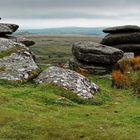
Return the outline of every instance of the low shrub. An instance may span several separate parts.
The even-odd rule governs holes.
[[[118,88],[133,88],[135,93],[138,95],[140,94],[140,55],[139,57],[129,58],[122,60],[120,60],[115,68],[115,70],[113,70],[112,75],[112,86]]]
[[[131,67],[132,67],[134,71],[139,70],[140,70],[140,56],[132,58],[130,58]]]
[[[113,87],[122,88],[126,88],[131,85],[130,82],[130,81],[127,75],[124,75],[120,70],[116,70],[112,72],[112,85]]]

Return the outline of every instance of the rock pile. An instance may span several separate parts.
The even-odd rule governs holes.
[[[73,92],[77,95],[83,98],[93,98],[95,93],[99,90],[99,87],[95,84],[90,81],[85,77],[73,71],[60,68],[56,67],[51,67],[44,71],[40,74],[40,70],[36,64],[30,51],[28,47],[27,46],[29,46],[34,43],[32,42],[26,41],[26,39],[22,38],[18,38],[8,35],[11,34],[18,29],[18,25],[12,24],[1,24],[0,22],[0,79],[9,80],[11,81],[22,82],[29,80],[29,79],[37,77],[35,81],[37,82],[35,83],[52,83],[64,88]],[[21,43],[16,43],[18,42],[23,42]],[[28,45],[26,46],[24,44]]]
[[[15,42],[21,43],[27,46],[31,46],[35,44],[35,42],[28,40],[25,38],[19,36],[15,37],[10,35],[12,34],[20,27],[18,25],[14,24],[0,23],[0,37],[10,39],[14,41]]]
[[[70,60],[70,62],[69,64],[71,69],[77,70],[76,69],[79,67],[88,70],[89,73],[97,73],[99,74],[108,73],[112,68],[117,61],[123,57],[123,52],[121,50],[104,45],[89,41],[80,41],[82,42],[77,42],[73,44],[72,51],[74,58]]]
[[[38,66],[36,64],[33,59],[32,55],[30,52],[29,48],[27,48],[24,44],[15,42],[10,38],[15,38],[7,35],[11,34],[17,30],[19,26],[14,24],[8,24],[0,23],[0,79],[10,80],[14,81],[18,81],[22,82],[26,80],[28,80],[38,74],[39,70]]]
[[[90,81],[85,77],[75,72],[70,70],[57,67],[49,67],[49,68],[41,73],[35,81],[37,82],[35,83],[51,83],[56,84],[56,85],[64,88],[73,92],[77,95],[83,98],[93,98],[95,93],[99,90],[99,87],[95,84]]]
[[[101,43],[102,44],[110,46],[116,48],[120,49],[125,52],[132,52],[136,55],[134,56],[140,55],[140,28],[139,26],[131,25],[127,25],[123,26],[118,26],[104,29],[103,32],[108,33],[110,33],[104,37]]]

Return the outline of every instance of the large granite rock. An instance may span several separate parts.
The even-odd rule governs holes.
[[[19,26],[15,24],[12,24],[0,23],[0,36],[5,36],[7,34],[11,34],[17,30]]]
[[[7,35],[2,38],[5,38],[11,40],[18,43],[21,43],[28,47],[34,45],[36,43],[34,41],[26,39],[25,37],[18,36],[14,37],[16,36],[7,36]]]
[[[38,67],[34,61],[32,56],[30,52],[29,53],[29,48],[25,47],[25,45],[18,43],[14,42],[11,40],[0,38],[0,79],[2,79],[14,81],[18,81],[22,82],[30,79],[37,75],[39,72],[39,71]]]
[[[123,26],[118,26],[106,28],[102,31],[105,33],[119,33],[122,32],[120,33],[127,32],[139,32],[140,31],[140,27],[135,25],[125,25]]]
[[[138,43],[137,44],[139,43],[140,45],[140,32],[135,32],[133,33],[124,33],[110,34],[104,37],[101,43],[101,44],[113,46],[113,45],[124,44],[131,44],[136,43],[134,44]]]
[[[124,52],[133,52],[135,55],[140,54],[140,44],[120,44],[118,45],[113,45],[112,47],[122,50]]]
[[[44,71],[36,78],[35,82],[38,83],[51,83],[56,84],[56,85],[64,88],[73,92],[77,95],[83,98],[93,98],[95,93],[99,90],[99,87],[95,84],[90,81],[85,77],[73,71],[67,69],[63,69],[58,67],[49,67],[48,69]]]
[[[111,65],[115,63],[120,59],[123,57],[123,52],[121,50],[107,46],[93,42],[89,41],[82,41],[80,42],[74,43],[73,47],[72,48],[73,55],[77,58],[76,59],[88,64],[107,65]]]
[[[34,41],[26,39],[25,37],[17,37],[17,42],[20,43],[21,43],[28,47],[34,45],[36,43]]]
[[[71,58],[69,61],[69,68],[75,71],[79,71],[79,69],[85,70],[86,72],[92,74],[103,75],[111,72],[113,67],[112,65],[99,65],[91,64],[87,63],[89,64],[81,62],[75,58]]]

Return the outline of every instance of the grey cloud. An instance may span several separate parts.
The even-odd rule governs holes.
[[[42,18],[48,19],[61,18],[59,19],[72,18],[82,18],[95,19],[93,18],[100,19],[98,18],[105,19],[119,19],[128,18],[137,19],[139,18],[140,8],[140,1],[138,0],[1,0],[0,3],[0,13],[2,18],[25,19],[30,19],[28,18],[37,19],[44,19]]]

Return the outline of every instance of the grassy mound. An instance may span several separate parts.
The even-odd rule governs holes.
[[[37,85],[31,82],[25,84],[21,84],[13,83],[5,81],[0,81],[0,139],[9,139],[36,140],[34,139],[41,140],[45,139],[52,140],[77,140],[81,139],[88,140],[92,139],[96,140],[109,139],[123,140],[125,139],[129,140],[133,139],[138,140],[140,136],[139,132],[140,124],[140,117],[139,113],[140,111],[139,107],[140,103],[138,98],[133,95],[131,90],[122,90],[118,89],[114,90],[111,86],[111,80],[104,78],[103,79],[98,76],[90,76],[88,77],[101,87],[101,91],[97,95],[96,99],[87,101],[88,100],[81,99],[73,94],[63,89],[57,87],[53,85]]]

